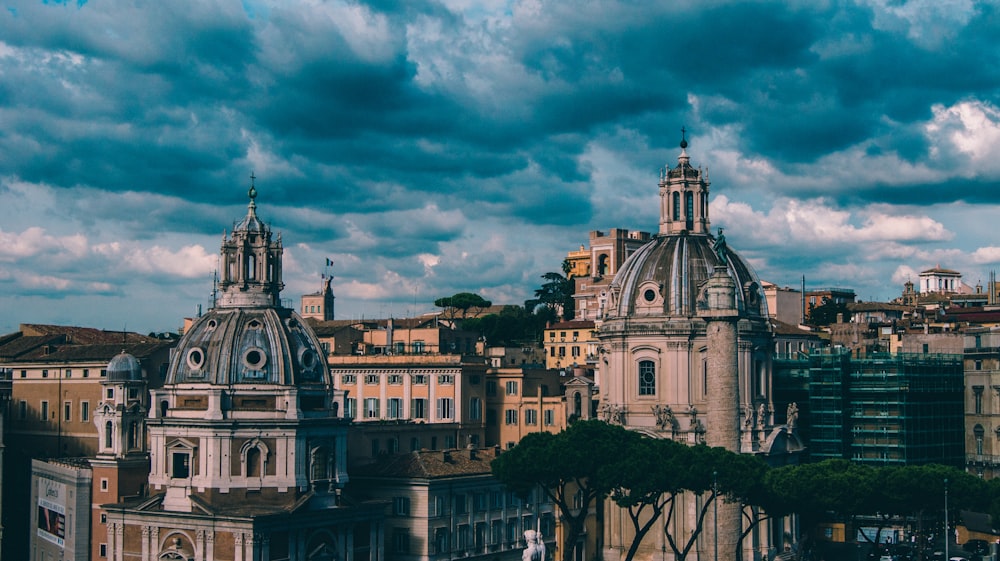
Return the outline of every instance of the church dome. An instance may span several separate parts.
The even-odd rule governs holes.
[[[248,213],[236,226],[231,236],[223,240],[220,260],[221,268],[212,309],[192,324],[179,342],[166,376],[165,384],[205,384],[222,385],[243,384],[299,386],[306,385],[329,385],[330,377],[321,344],[309,325],[293,311],[280,305],[280,291],[283,287],[281,261],[283,250],[280,235],[272,240],[271,229],[256,215],[256,188],[250,185]]]
[[[314,385],[328,385],[330,380],[321,345],[309,325],[290,309],[273,307],[261,308],[234,308],[219,307],[211,310],[195,322],[186,332],[179,343],[164,384],[203,383],[215,385],[252,384],[269,384],[291,386]]]
[[[759,279],[746,261],[727,247],[721,228],[717,237],[711,234],[708,203],[709,184],[707,172],[692,166],[686,150],[688,143],[683,139],[680,144],[681,150],[676,167],[667,166],[661,170],[659,184],[660,206],[660,221],[659,234],[629,257],[619,269],[610,287],[610,299],[605,318],[641,316],[693,317],[697,315],[700,290],[718,266],[724,266],[736,285],[736,304],[741,314],[751,317],[767,317],[766,303]]]
[[[607,315],[620,317],[650,315],[688,317],[697,315],[697,308],[701,287],[712,274],[716,266],[724,265],[736,285],[736,304],[741,314],[752,316],[767,316],[766,303],[758,277],[748,263],[732,250],[725,249],[725,263],[716,252],[719,239],[708,234],[696,235],[682,233],[674,235],[659,235],[631,255],[620,268],[611,285],[612,305]]]
[[[109,361],[106,371],[106,381],[112,383],[121,382],[143,381],[141,363],[135,356],[123,351]]]

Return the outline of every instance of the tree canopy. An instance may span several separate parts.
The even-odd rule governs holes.
[[[462,319],[466,318],[470,310],[479,311],[488,308],[492,305],[492,301],[486,300],[481,296],[473,293],[463,292],[452,296],[439,298],[434,302],[435,306],[444,308],[446,312],[452,312],[452,319],[455,312],[460,312]]]

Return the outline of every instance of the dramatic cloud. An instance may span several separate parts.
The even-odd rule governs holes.
[[[819,2],[558,2],[481,0],[168,2],[150,5],[110,0],[99,2],[16,2],[0,15],[0,277],[1,333],[23,322],[55,321],[112,328],[173,329],[208,301],[221,236],[245,213],[251,172],[256,176],[258,213],[283,235],[287,300],[318,289],[321,274],[333,274],[338,316],[410,314],[432,309],[435,298],[461,291],[475,291],[496,302],[521,303],[592,230],[618,228],[656,232],[658,172],[676,161],[681,126],[686,126],[692,163],[705,167],[712,182],[712,220],[768,281],[796,285],[804,274],[808,284],[854,287],[866,298],[892,298],[908,278],[936,264],[959,270],[972,285],[1000,263],[1000,242],[990,237],[1000,204],[1000,52],[994,43],[1000,20],[995,4],[968,0]]]

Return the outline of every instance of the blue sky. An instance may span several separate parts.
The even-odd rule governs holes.
[[[335,1],[155,2],[93,0],[86,2],[8,2],[0,15],[0,332],[11,332],[22,322],[62,323],[146,332],[172,330],[207,303],[223,231],[245,213],[250,172],[256,175],[259,213],[284,239],[286,299],[318,289],[326,258],[332,259],[338,318],[398,316],[429,311],[438,297],[471,290],[497,303],[521,303],[595,229],[657,230],[657,170],[676,161],[681,127],[687,127],[692,163],[710,170],[712,227],[724,227],[730,246],[749,259],[763,279],[783,285],[852,287],[863,300],[892,298],[921,270],[938,265],[959,270],[972,286],[1000,267],[996,222],[1000,212],[1000,7],[995,2],[870,0],[843,2],[377,0],[365,3]]]

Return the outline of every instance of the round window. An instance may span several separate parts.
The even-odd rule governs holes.
[[[316,364],[316,353],[311,350],[305,350],[301,356],[301,362],[302,366],[306,369],[312,369]]]
[[[656,292],[652,289],[646,289],[643,294],[644,299],[648,302],[653,302],[656,298]]]
[[[254,329],[258,329],[261,327],[261,323],[256,320],[254,320],[249,323],[249,328]]]
[[[209,329],[213,329],[217,327],[217,323],[216,320],[212,319],[214,320],[210,320],[207,325]]]
[[[200,370],[204,364],[205,354],[200,348],[191,348],[187,354],[186,361],[189,367],[194,370]]]
[[[266,356],[262,349],[254,348],[246,351],[244,355],[244,362],[247,367],[253,370],[259,370],[263,368],[266,363]]]

